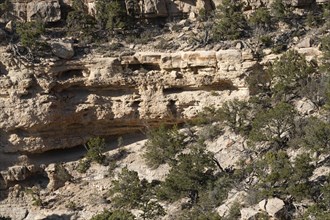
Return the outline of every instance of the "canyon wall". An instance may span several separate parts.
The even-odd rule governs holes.
[[[251,52],[232,49],[227,50],[168,53],[137,53],[131,56],[109,57],[89,56],[83,59],[66,61],[62,60],[52,61],[48,60],[37,66],[25,66],[7,58],[3,54],[2,64],[3,68],[0,80],[0,124],[1,132],[0,136],[2,149],[6,152],[42,152],[53,149],[72,147],[84,143],[92,136],[120,135],[141,130],[147,126],[162,123],[177,123],[196,116],[205,106],[219,105],[222,101],[236,97],[245,98],[248,94],[244,79],[245,75],[256,63]]]

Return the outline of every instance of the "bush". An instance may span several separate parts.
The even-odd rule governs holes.
[[[86,157],[86,159],[90,161],[94,161],[100,164],[102,164],[104,160],[104,156],[102,153],[105,147],[105,141],[103,138],[97,137],[95,138],[91,138],[87,143],[85,146],[87,150]]]
[[[246,34],[244,32],[247,28],[247,23],[245,18],[242,12],[242,5],[239,1],[231,0],[223,0],[221,4],[217,8],[215,16],[215,23],[213,27],[213,40],[235,40],[241,38]]]
[[[259,67],[251,71],[247,78],[246,77],[246,81],[248,85],[250,95],[256,95],[261,94],[261,95],[270,93],[270,84],[271,78],[270,74],[266,71],[264,70],[262,66],[259,66]]]
[[[257,9],[256,10],[251,16],[249,20],[249,23],[256,28],[266,31],[267,31],[271,29],[272,18],[267,8],[262,7]]]
[[[39,21],[32,21],[34,22],[19,23],[17,26],[16,31],[23,46],[30,48],[32,50],[34,50],[38,48],[41,44],[39,41],[40,36],[45,33],[45,28],[43,23]]]
[[[325,153],[329,152],[330,148],[330,124],[319,119],[315,118],[310,118],[307,124],[303,129],[304,134],[302,138],[303,142],[303,145],[309,149],[310,149],[315,152],[321,153]]]
[[[267,152],[263,158],[255,162],[255,166],[254,170],[255,174],[258,178],[258,183],[254,187],[258,193],[257,197],[259,198],[258,200],[271,197],[286,198],[290,195],[296,201],[300,201],[307,198],[308,199],[312,198],[312,183],[309,182],[309,178],[311,177],[313,173],[314,167],[310,165],[311,160],[308,154],[304,154],[300,155],[296,158],[294,162],[290,162],[288,155],[285,151],[280,150],[276,152]]]
[[[145,152],[144,157],[148,165],[153,168],[156,168],[163,164],[167,163],[172,164],[176,162],[175,155],[185,148],[184,142],[183,144],[184,137],[178,130],[178,129],[175,125],[172,129],[167,129],[163,124],[160,128],[153,130],[149,131],[147,135],[148,136],[148,140],[145,145],[146,149],[146,154]]]
[[[294,109],[291,105],[284,103],[279,103],[273,108],[267,111],[259,112],[253,121],[252,125],[252,129],[250,135],[250,140],[255,141],[268,141],[272,143],[276,143],[280,147],[285,146],[290,137],[292,137],[294,129],[295,124],[294,119],[296,113]]]
[[[129,24],[129,15],[126,14],[126,10],[125,6],[121,1],[115,0],[97,0],[95,5],[96,11],[96,18],[99,24],[102,29],[110,30],[114,30],[116,28],[124,28],[128,26]]]
[[[321,49],[323,53],[322,62],[321,70],[325,72],[328,73],[330,72],[330,35],[323,37],[321,43]]]
[[[291,50],[284,54],[267,70],[271,77],[271,79],[273,96],[276,100],[280,100],[287,101],[288,97],[295,95],[299,95],[300,90],[303,90],[306,85],[309,78],[315,71],[313,67],[308,64],[304,56],[299,54],[297,51]]]
[[[155,192],[154,187],[156,186],[152,183],[148,183],[145,179],[140,180],[137,172],[128,170],[127,168],[123,168],[119,175],[117,180],[112,181],[113,186],[110,191],[110,195],[112,196],[112,202],[113,206],[120,208],[131,209],[137,209],[142,211],[141,216],[144,219],[156,219],[166,214],[163,208],[155,199]]]
[[[69,35],[76,37],[84,41],[89,42],[87,41],[92,41],[94,36],[96,22],[94,18],[87,13],[88,9],[85,6],[84,2],[80,0],[74,0],[72,4],[73,11],[69,12],[66,20],[66,24],[67,30]]]
[[[213,159],[214,157],[212,153],[205,150],[203,146],[194,146],[188,154],[180,154],[178,157],[178,163],[174,166],[172,168],[166,178],[164,183],[162,184],[159,192],[159,196],[163,199],[174,201],[180,198],[188,196],[191,200],[192,204],[196,203],[200,193],[208,184],[210,180],[214,179],[213,172],[215,169],[215,163]]]
[[[1,17],[2,18],[6,21],[11,18],[10,17],[10,16],[13,11],[13,5],[10,0],[4,0],[3,3],[0,4],[0,11],[1,9],[0,13]]]
[[[271,47],[273,44],[272,37],[268,35],[263,35],[259,37],[259,39],[264,46],[267,47]]]
[[[77,167],[77,171],[80,173],[86,173],[88,169],[89,169],[91,165],[90,164],[90,160],[80,160]]]
[[[323,7],[323,12],[322,16],[325,23],[325,28],[329,28],[330,26],[330,3],[328,2],[329,3],[325,3]]]
[[[222,108],[218,109],[217,113],[222,121],[228,126],[233,129],[235,133],[247,134],[250,128],[250,122],[251,124],[249,112],[250,112],[250,107],[246,101],[242,101],[235,99],[232,101],[228,101],[223,104]]]
[[[289,7],[289,6],[284,4],[282,0],[275,0],[271,5],[271,13],[274,18],[278,21],[282,21],[284,22],[288,21],[291,16],[292,16],[292,12]]]
[[[126,210],[115,210],[107,211],[109,210],[104,210],[103,213],[98,214],[92,217],[90,220],[134,220],[135,218],[135,216],[130,212]]]

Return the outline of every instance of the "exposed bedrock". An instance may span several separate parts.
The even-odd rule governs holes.
[[[6,152],[29,152],[36,153],[56,149],[72,147],[84,143],[92,136],[120,135],[138,131],[147,125],[152,126],[162,123],[175,123],[194,117],[204,107],[213,105],[218,106],[224,101],[235,97],[244,98],[249,95],[244,81],[244,75],[256,64],[250,51],[231,50],[170,53],[138,53],[132,56],[112,57],[88,57],[80,60],[60,61],[48,61],[36,67],[26,67],[16,64],[3,56],[3,64],[6,68],[0,79],[0,124],[1,132],[0,136],[2,149]]]

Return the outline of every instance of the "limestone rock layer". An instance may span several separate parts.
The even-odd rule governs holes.
[[[90,137],[99,136],[119,135],[139,131],[147,126],[152,126],[162,123],[177,123],[196,116],[205,106],[217,106],[224,101],[236,97],[243,98],[248,96],[248,91],[245,85],[244,77],[251,68],[256,64],[250,51],[244,51],[233,49],[228,50],[167,53],[137,53],[131,56],[109,57],[90,56],[79,60],[68,60],[46,61],[42,64],[37,66],[25,66],[9,59],[6,55],[2,55],[3,68],[0,80],[0,124],[1,132],[0,136],[2,149],[6,152],[43,152],[48,150],[72,147],[85,143]]]

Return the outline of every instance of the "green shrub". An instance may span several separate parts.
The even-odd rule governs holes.
[[[270,35],[263,35],[259,37],[259,39],[264,46],[267,47],[271,47],[273,43],[272,38]]]
[[[229,210],[229,211],[228,215],[225,218],[225,220],[238,219],[240,219],[241,214],[240,212],[241,206],[239,202],[235,201],[231,206]]]
[[[323,153],[329,152],[330,148],[330,124],[319,119],[315,118],[310,118],[308,121],[307,125],[303,128],[303,135],[302,139],[303,141],[303,145],[314,152]]]
[[[87,150],[87,152],[85,156],[87,160],[92,161],[94,161],[100,164],[102,164],[104,161],[104,156],[102,153],[105,147],[105,141],[103,138],[97,137],[95,138],[91,138],[87,143],[85,146]]]
[[[92,217],[90,220],[134,220],[135,218],[135,216],[130,212],[126,210],[115,210],[107,211],[109,210],[104,210],[103,212]]]
[[[320,26],[323,22],[322,21],[322,15],[321,17],[317,11],[309,11],[306,17],[305,22],[307,26],[311,27],[311,28]]]
[[[195,208],[186,211],[186,210],[181,213],[181,215],[176,219],[181,220],[193,219],[196,220],[220,220],[222,219],[219,215],[218,213],[211,211],[206,211],[201,209]]]
[[[321,43],[321,49],[323,53],[322,62],[321,70],[325,72],[328,73],[330,72],[330,35],[326,35],[328,36],[323,37]]]
[[[162,164],[168,163],[171,164],[175,163],[176,159],[175,157],[177,153],[181,152],[185,147],[184,142],[183,144],[184,136],[177,130],[179,129],[175,126],[169,129],[163,125],[159,128],[154,130],[149,131],[147,135],[148,136],[148,140],[145,145],[146,151],[144,157],[148,165],[153,168],[157,168]]]
[[[72,4],[73,11],[70,11],[66,19],[66,26],[68,34],[74,37],[76,37],[83,41],[87,42],[92,41],[94,37],[96,21],[95,20],[92,16],[87,13],[88,9],[86,8],[85,3],[81,0],[74,0]]]
[[[330,3],[328,2],[329,3],[325,3],[323,6],[323,11],[322,16],[325,23],[325,28],[329,28],[330,26]]]
[[[202,111],[198,112],[197,116],[190,121],[190,124],[195,125],[208,125],[214,122],[219,121],[219,119],[216,112],[217,110],[213,107],[204,107]]]
[[[315,71],[313,67],[308,63],[303,55],[300,55],[297,51],[291,50],[284,54],[267,70],[271,77],[272,88],[273,96],[276,100],[282,100],[287,101],[287,97],[294,95],[299,95],[300,90],[303,90],[309,78]]]
[[[9,19],[10,16],[13,12],[13,5],[10,0],[4,0],[3,3],[0,4],[0,14],[1,18],[5,19],[5,20]]]
[[[90,160],[82,159],[84,160],[80,160],[77,167],[77,171],[80,173],[86,173],[89,168],[90,168],[91,164],[90,165]]]
[[[96,18],[99,24],[102,29],[113,30],[116,28],[123,28],[128,27],[130,16],[126,14],[126,10],[125,6],[121,1],[115,0],[97,0],[95,5],[96,11]]]
[[[253,141],[268,141],[272,143],[276,143],[279,148],[285,146],[289,138],[291,137],[295,127],[294,118],[296,113],[294,109],[291,105],[284,103],[279,103],[273,108],[267,111],[259,112],[253,121],[252,125],[252,129],[249,138]]]
[[[203,191],[208,184],[210,180],[214,179],[213,172],[216,166],[214,160],[214,155],[210,152],[206,151],[203,146],[194,146],[188,154],[180,154],[178,157],[178,163],[174,166],[172,168],[166,178],[164,184],[163,182],[159,191],[159,196],[163,199],[174,201],[180,198],[188,196],[191,200],[193,204],[197,202],[200,192]]]
[[[269,30],[271,29],[272,18],[267,8],[262,7],[255,10],[255,11],[251,16],[249,20],[249,23],[256,28],[268,31]]]
[[[288,5],[285,5],[282,0],[275,0],[271,5],[271,13],[274,18],[278,21],[284,21],[284,22],[288,21],[291,16],[292,16],[292,12]]]
[[[112,203],[114,207],[129,209],[137,209],[143,212],[139,215],[144,219],[156,219],[166,214],[163,208],[157,201],[155,194],[155,186],[153,183],[149,183],[144,179],[140,180],[137,172],[128,170],[127,168],[123,168],[121,172],[118,176],[118,180],[112,181],[113,186],[110,190],[110,194],[112,197]]]
[[[247,30],[247,22],[242,12],[242,3],[238,1],[230,0],[223,0],[221,4],[218,7],[215,13],[215,19],[213,28],[212,33],[213,31],[213,39],[217,41],[220,40],[235,40],[240,38],[244,36],[244,31]]]
[[[258,179],[258,183],[253,186],[256,191],[257,202],[263,199],[271,197],[286,198],[290,196],[296,201],[300,201],[304,199],[311,199],[313,196],[312,184],[309,180],[313,173],[314,168],[311,164],[311,159],[308,154],[299,155],[294,162],[290,161],[289,157],[285,151],[280,150],[275,152],[269,151],[261,158],[254,162],[252,171]]]
[[[249,75],[247,76],[246,81],[248,85],[250,95],[252,95],[252,96],[260,94],[261,95],[266,94],[270,92],[270,84],[271,78],[270,74],[266,71],[264,70],[262,66],[259,66],[259,67],[251,71]]]
[[[278,43],[272,44],[271,52],[275,54],[280,54],[285,51],[287,50],[287,45],[285,43],[279,42]]]
[[[250,112],[250,107],[246,101],[241,101],[237,99],[232,100],[234,101],[229,101],[225,102],[221,108],[217,110],[217,114],[218,114],[220,119],[228,126],[233,129],[234,132],[243,134],[247,134],[250,128],[250,122],[251,124],[249,112]]]
[[[45,33],[45,28],[43,23],[39,21],[35,21],[31,22],[21,23],[17,24],[16,31],[23,46],[30,48],[32,50],[33,50],[37,49],[40,45],[41,44],[39,40],[40,36]]]

